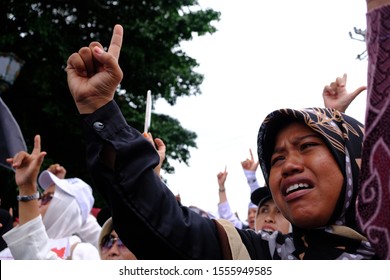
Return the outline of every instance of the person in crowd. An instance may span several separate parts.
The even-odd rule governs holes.
[[[101,231],[99,235],[99,255],[102,260],[137,260],[136,256],[127,248],[119,238],[113,226],[112,217],[110,217],[111,213],[109,207],[103,207],[97,216],[97,219],[102,226]],[[149,131],[148,133],[144,132],[143,135],[153,146],[156,150],[159,155],[160,160],[158,165],[154,168],[154,172],[159,176],[160,176],[161,167],[165,159],[166,153],[166,148],[165,144],[162,139],[158,138],[153,138],[152,134]]]
[[[36,135],[34,139],[34,147],[31,154],[24,151],[19,152],[12,158],[6,160],[15,170],[15,180],[19,190],[19,194],[17,198],[19,202],[19,224],[3,236],[14,259],[70,259],[74,260],[83,259],[100,259],[97,247],[93,244],[88,242],[81,242],[83,238],[97,243],[101,228],[91,225],[91,211],[94,201],[91,187],[79,178],[61,179],[46,169],[39,177],[39,183],[45,191],[41,197],[38,191],[37,179],[40,168],[46,153],[41,150],[40,136]],[[63,167],[55,165],[51,170],[61,177],[67,173]],[[82,227],[88,227],[87,231]]]
[[[251,195],[251,199],[252,203],[258,206],[255,222],[255,231],[258,232],[262,231],[271,232],[276,232],[278,231],[284,234],[288,234],[291,230],[291,226],[290,222],[286,219],[276,205],[273,199],[270,191],[268,187],[264,186],[256,189]]]
[[[247,225],[242,221],[238,218],[237,214],[232,212],[229,202],[228,202],[225,184],[225,182],[228,174],[226,166],[224,171],[217,174],[218,185],[219,187],[218,191],[219,195],[218,210],[218,214],[219,218],[227,220],[231,222],[235,227],[240,228],[249,228],[250,226],[254,227],[254,214],[252,218],[251,216],[251,207],[248,207],[248,225]]]
[[[101,228],[92,212],[92,208],[94,203],[94,198],[91,192],[91,187],[82,180],[78,178],[73,178],[65,179],[66,174],[66,170],[61,164],[51,164],[48,169],[40,174],[38,182],[41,187],[44,191],[41,201],[41,206],[42,219],[49,237],[49,238],[54,239],[68,235],[76,235],[84,242],[90,243],[98,249],[98,240]],[[81,211],[82,221],[81,225],[73,223],[74,229],[66,220],[72,221],[71,215],[80,216],[76,213],[77,208],[74,207],[70,208],[67,204],[71,205],[68,198],[57,199],[56,190],[60,190],[76,199],[78,205]],[[53,206],[51,198],[47,204],[43,205],[44,195],[54,198]],[[70,211],[67,214],[66,210]]]
[[[137,260],[136,256],[127,248],[119,238],[114,229],[112,219],[111,217],[102,225],[102,230],[99,237],[99,253],[102,260]]]
[[[271,112],[262,123],[258,136],[258,156],[265,180],[279,209],[292,225],[292,234],[258,235],[255,231],[237,229],[222,225],[210,219],[205,219],[178,205],[174,196],[154,173],[153,168],[159,164],[159,156],[138,131],[127,124],[114,99],[115,90],[123,76],[118,62],[124,29],[116,24],[108,51],[104,50],[100,43],[94,42],[70,56],[67,63],[68,84],[78,110],[83,116],[87,140],[87,164],[97,187],[105,196],[112,209],[114,228],[126,246],[140,259],[290,259],[371,259],[386,255],[386,250],[379,255],[372,245],[379,242],[377,238],[365,233],[357,224],[357,218],[365,226],[364,216],[369,209],[361,207],[357,214],[355,208],[359,191],[360,162],[368,159],[361,157],[363,140],[363,124],[335,109],[328,108],[282,109]],[[369,1],[368,25],[389,21],[386,17],[376,17],[374,13],[389,12],[390,6],[380,7],[384,2],[390,5],[390,1]],[[384,40],[372,40],[368,37],[369,47],[380,44]],[[387,215],[388,208],[378,208],[376,215]],[[379,74],[369,67],[369,76]],[[379,224],[379,228],[385,228],[385,224]],[[386,29],[388,25],[382,24],[381,28]],[[379,239],[386,244],[386,239]],[[384,222],[380,219],[374,222]]]
[[[224,172],[219,172],[217,176],[219,189],[219,198],[218,209],[219,217],[227,220],[233,223],[236,228],[251,228],[257,231],[264,230],[273,232],[278,231],[286,234],[291,231],[291,226],[288,220],[286,220],[281,212],[274,203],[272,196],[268,188],[260,187],[256,177],[256,171],[259,165],[259,161],[255,161],[251,148],[250,151],[250,157],[241,162],[242,167],[248,183],[250,187],[251,201],[248,206],[248,225],[244,224],[231,209],[227,197],[225,184],[228,173],[225,166]],[[362,86],[351,92],[346,91],[347,77],[345,73],[342,77],[338,77],[332,82],[324,87],[323,96],[325,107],[334,108],[344,113],[349,105],[360,93],[366,89],[366,86]]]
[[[252,149],[249,149],[250,157],[243,161],[241,163],[242,168],[248,184],[250,188],[250,194],[251,194],[257,189],[260,187],[256,176],[256,172],[259,165],[259,162],[255,160],[253,154]],[[248,222],[249,228],[254,229],[255,225],[256,213],[258,209],[258,205],[253,203],[250,199],[250,201],[248,205]]]
[[[228,173],[227,173],[226,166],[224,171],[217,174],[218,183],[219,189],[219,195],[218,212],[220,218],[225,219],[231,222],[238,228],[246,228],[255,229],[255,221],[257,209],[257,205],[249,201],[248,206],[247,220],[247,224],[243,223],[231,209],[227,198],[225,184]],[[243,161],[241,163],[247,181],[250,188],[251,195],[259,186],[256,176],[256,171],[258,167],[259,163],[255,160],[251,149],[249,149],[250,157]]]

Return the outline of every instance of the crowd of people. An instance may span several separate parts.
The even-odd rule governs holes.
[[[203,259],[390,259],[388,172],[386,168],[390,134],[386,129],[389,109],[385,94],[390,78],[387,74],[387,59],[390,4],[390,0],[367,0],[367,43],[369,56],[367,109],[365,126],[345,112],[348,106],[366,87],[362,86],[349,94],[346,89],[346,74],[325,87],[323,92],[324,108],[278,109],[269,113],[261,125],[258,133],[257,162],[250,149],[250,157],[241,163],[250,189],[247,222],[241,221],[229,207],[225,183],[228,174],[226,169],[218,174],[219,216],[214,218],[181,204],[160,177],[161,165],[165,158],[165,143],[149,133],[141,133],[127,123],[114,99],[116,90],[124,75],[118,62],[122,45],[123,27],[116,24],[107,52],[99,42],[93,42],[68,57],[66,72],[69,89],[81,116],[86,137],[87,166],[93,180],[93,187],[103,195],[108,207],[108,215],[100,225],[91,212],[94,202],[91,187],[79,178],[65,178],[66,170],[60,165],[53,165],[43,172],[39,172],[46,153],[41,150],[40,135],[35,136],[32,153],[21,151],[7,161],[15,171],[15,180],[19,189],[19,224],[2,235],[7,246],[2,252],[6,258],[17,259]],[[260,185],[256,177],[256,170],[260,166],[265,184]],[[41,197],[36,181],[44,191]]]

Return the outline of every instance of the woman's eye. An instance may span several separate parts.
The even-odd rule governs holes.
[[[303,143],[301,146],[301,150],[303,150],[307,148],[313,147],[318,145],[318,143],[312,142],[306,142],[308,143]]]
[[[262,214],[267,213],[268,213],[268,208],[264,207],[263,207],[260,209],[260,213],[264,213]]]
[[[282,156],[275,156],[277,157],[273,157],[271,160],[271,166],[275,165],[277,162],[282,160],[285,158]]]

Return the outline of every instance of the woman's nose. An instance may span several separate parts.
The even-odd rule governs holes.
[[[268,214],[265,218],[265,222],[269,223],[273,223],[274,221],[274,219],[272,215],[270,214]]]
[[[291,153],[293,154],[289,154],[286,158],[283,164],[282,173],[284,177],[285,177],[302,172],[304,169],[303,161],[301,156],[300,156],[296,153]]]
[[[118,256],[119,254],[119,249],[115,241],[114,244],[112,246],[109,250],[108,255],[111,256]]]

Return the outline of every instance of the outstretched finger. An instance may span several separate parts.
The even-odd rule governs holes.
[[[336,80],[336,86],[340,87],[341,86],[345,86],[347,81],[347,75],[345,72],[342,77],[337,77]]]
[[[34,146],[32,154],[37,156],[39,164],[42,164],[44,158],[46,154],[46,152],[41,152],[41,139],[40,135],[36,135],[34,138]]]
[[[31,153],[39,154],[41,150],[41,140],[40,135],[36,135],[34,138],[34,145],[33,152]]]
[[[347,81],[347,75],[348,74],[344,73],[342,79],[344,82],[345,85]]]
[[[114,26],[114,28],[113,33],[108,51],[108,53],[112,54],[117,60],[119,59],[123,38],[123,27],[120,25],[118,24]]]
[[[251,160],[254,161],[254,158],[251,148],[249,150],[250,152]]]

